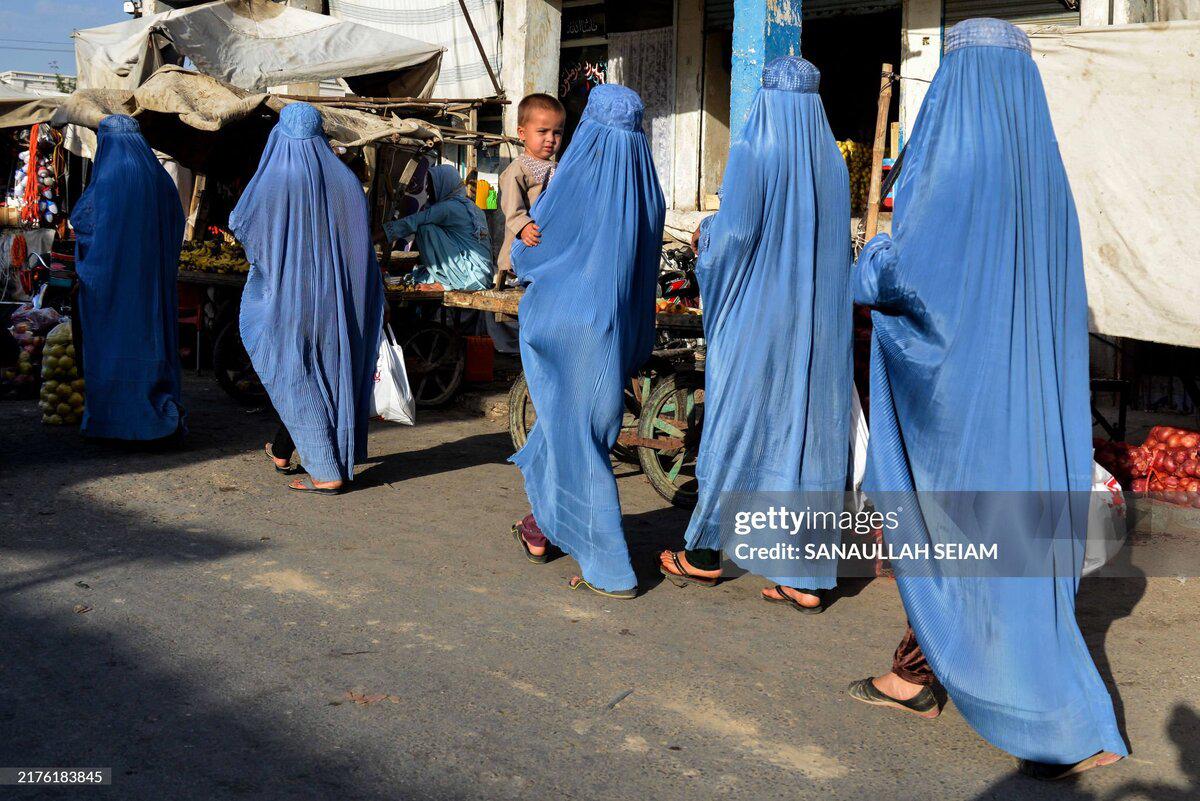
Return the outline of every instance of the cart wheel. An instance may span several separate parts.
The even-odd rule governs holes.
[[[536,411],[533,406],[528,390],[528,385],[523,372],[516,377],[508,397],[509,421],[509,432],[515,450],[519,451],[526,443],[529,431],[536,420]]]
[[[669,361],[652,355],[644,366],[639,370],[638,374],[627,383],[624,390],[624,412],[620,433],[636,436],[645,400],[649,397],[660,378],[673,372],[673,367]],[[613,457],[623,463],[635,465],[641,463],[637,447],[618,442],[611,451]]]
[[[465,371],[465,354],[462,338],[450,329],[439,324],[427,324],[405,338],[402,343],[407,373],[417,407],[428,408],[444,406],[452,400],[462,383]]]
[[[695,468],[703,418],[704,381],[702,372],[686,371],[663,377],[652,390],[644,405],[637,432],[641,439],[663,441],[658,447],[639,446],[638,453],[643,472],[654,488],[664,499],[677,506],[688,508],[695,507],[698,491]]]
[[[241,339],[237,317],[233,317],[219,331],[213,343],[212,358],[214,373],[221,388],[237,402],[249,406],[261,405],[268,402],[267,394],[252,365]]]
[[[624,393],[624,413],[621,432],[636,435],[644,399],[649,395],[660,372],[671,367],[668,363],[652,362],[637,376],[626,385]],[[522,448],[537,417],[523,371],[514,382],[508,397],[509,421],[509,432],[514,446],[518,451]],[[611,454],[618,461],[629,464],[639,464],[638,448],[617,443],[612,449]]]

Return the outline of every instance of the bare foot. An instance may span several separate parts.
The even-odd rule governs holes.
[[[924,685],[911,683],[902,679],[891,671],[883,675],[873,678],[872,682],[877,689],[891,698],[903,701],[911,700],[924,689]]]
[[[265,451],[272,460],[276,467],[280,469],[287,469],[290,464],[290,459],[281,459],[274,456],[271,443],[267,443],[264,448]]]
[[[329,482],[318,481],[310,477],[306,478],[297,479],[291,482],[290,488],[300,491],[310,491],[308,484],[317,489],[328,490],[335,490],[343,488],[344,482],[340,480]]]
[[[821,605],[822,599],[818,596],[800,592],[799,590],[781,585],[782,595],[807,608],[815,608]],[[768,600],[780,601],[784,599],[774,586],[772,587],[764,588],[761,592],[764,598]]]
[[[524,534],[524,529],[522,526],[519,530],[519,534],[529,552],[532,556],[539,557],[545,555],[548,545],[536,546],[530,543]]]

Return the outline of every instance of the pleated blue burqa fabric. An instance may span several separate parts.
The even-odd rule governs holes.
[[[895,236],[873,238],[859,259],[854,284],[855,301],[873,307],[870,436],[866,489],[880,509],[913,508],[920,495],[921,514],[900,514],[901,526],[884,534],[892,547],[977,538],[1031,558],[1027,572],[987,575],[985,562],[972,570],[937,561],[897,566],[899,589],[918,643],[964,717],[989,742],[1023,759],[1070,764],[1103,750],[1126,755],[1110,699],[1075,620],[1075,600],[1082,560],[1092,462],[1088,375],[1087,303],[1078,219],[1027,36],[1008,23],[983,18],[958,24],[947,35],[947,53],[921,108],[896,187]],[[936,509],[929,494],[962,495]]]
[[[666,208],[642,125],[643,103],[634,91],[617,85],[599,85],[591,91],[581,122],[549,188],[536,201],[530,213],[542,232],[540,244],[529,248],[517,239],[511,250],[515,272],[526,289],[520,308],[520,345],[522,361],[537,419],[525,446],[512,459],[524,475],[526,491],[538,526],[552,542],[578,561],[584,579],[601,590],[618,591],[637,586],[623,532],[617,488],[608,456],[622,425],[624,384],[647,359],[653,346],[655,290]]]
[[[185,415],[181,402],[181,369],[178,348],[178,262],[184,230],[184,217],[177,189],[142,136],[138,122],[126,115],[112,115],[101,120],[92,176],[70,219],[76,233],[77,270],[80,283],[78,302],[83,338],[85,405],[81,431],[87,436],[128,440],[153,440],[169,436],[184,427]]]
[[[449,165],[438,165],[430,171],[435,202],[426,208],[404,218],[386,223],[384,229],[389,238],[394,239],[415,234],[422,262],[415,272],[415,283],[441,283],[446,289],[477,290],[491,288],[494,269],[491,254],[490,234],[484,212],[467,198],[464,185],[456,167]]]
[[[745,561],[738,558],[730,531],[722,538],[721,511],[723,493],[794,493],[792,504],[804,499],[813,511],[842,512],[847,479],[852,378],[850,272],[851,263],[849,182],[847,168],[829,126],[818,91],[820,74],[812,64],[798,57],[783,57],[768,63],[746,124],[730,150],[719,213],[705,220],[696,270],[703,300],[706,343],[704,430],[698,457],[699,500],[685,536],[689,548],[723,548],[741,566],[791,586],[820,589],[836,586],[836,561]],[[813,532],[812,542],[838,542],[836,527]]]
[[[367,432],[384,303],[382,279],[371,240],[366,196],[357,178],[336,156],[324,135],[320,113],[309,104],[295,103],[286,106],[269,138],[257,170],[230,217],[230,227],[245,249],[251,268],[241,301],[240,332],[248,354],[279,416],[293,438],[305,468],[315,481],[352,480],[354,463],[366,458]]]

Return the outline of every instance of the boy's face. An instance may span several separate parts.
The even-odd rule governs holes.
[[[540,159],[549,160],[555,155],[561,142],[565,125],[565,115],[551,110],[536,108],[530,111],[524,125],[518,126],[518,136],[524,143],[526,153]]]

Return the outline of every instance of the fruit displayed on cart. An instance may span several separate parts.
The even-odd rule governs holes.
[[[221,274],[245,274],[249,272],[250,266],[241,245],[230,239],[224,239],[216,240],[192,241],[185,242],[180,254],[179,269],[199,272]]]

